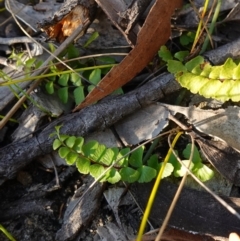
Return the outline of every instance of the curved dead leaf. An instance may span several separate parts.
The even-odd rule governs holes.
[[[141,30],[139,33],[136,45],[133,49],[123,60],[120,64],[112,68],[112,69],[102,80],[97,86],[86,98],[84,102],[76,107],[73,111],[76,111],[97,101],[101,99],[114,91],[128,82],[140,72],[152,59],[160,47],[162,45],[166,43],[169,38],[171,31],[171,26],[170,24],[171,16],[176,8],[180,7],[182,4],[182,0],[167,1],[165,0],[157,0],[151,9]]]

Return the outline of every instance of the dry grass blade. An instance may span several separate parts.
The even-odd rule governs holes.
[[[191,0],[190,1],[190,2],[195,12],[198,16],[200,20],[200,22],[198,26],[198,31],[197,29],[196,37],[192,46],[190,54],[191,53],[197,54],[196,53],[196,49],[195,51],[196,46],[200,41],[200,40],[203,36],[203,34],[204,30],[205,30],[210,40],[212,46],[213,46],[213,42],[211,36],[207,27],[207,24],[211,16],[213,11],[216,4],[216,0],[214,0],[214,3],[213,3],[206,19],[206,21],[205,22],[204,17],[206,12],[203,9],[202,15],[200,15],[196,7],[195,6],[194,2]],[[203,24],[203,28],[202,26]]]

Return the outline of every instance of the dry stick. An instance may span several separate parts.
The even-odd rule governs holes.
[[[49,63],[56,58],[59,61],[65,65],[67,65],[65,63],[55,56],[58,56],[69,44],[73,42],[76,37],[81,33],[90,22],[90,21],[91,20],[87,19],[84,24],[79,26],[73,33],[73,34],[66,39],[56,50],[53,54],[51,52],[51,54],[47,60],[42,64],[41,69],[34,72],[32,76],[37,76],[43,73],[45,73],[47,72]],[[41,80],[42,79],[38,79],[35,83],[34,82],[26,92],[24,96],[21,97],[18,101],[7,114],[0,122],[0,129],[2,129],[7,122],[13,115],[24,102],[27,98],[27,94],[28,95],[40,84]],[[14,18],[16,22],[17,20],[12,12],[13,19]],[[46,68],[44,71],[43,68],[46,67]]]
[[[25,93],[25,95],[21,97],[18,101],[4,117],[0,122],[0,129],[2,129],[8,121],[20,107],[25,101],[27,98],[27,94],[28,96],[31,92],[32,91],[40,84],[41,80],[40,79],[38,80],[32,85],[30,87]]]
[[[155,240],[156,241],[160,241],[164,231],[168,223],[173,211],[175,207],[182,190],[184,186],[186,179],[188,175],[188,172],[186,171],[181,181],[176,193],[170,206],[166,216],[164,220],[157,236]],[[194,139],[192,135],[190,135],[192,144],[191,150],[191,154],[189,159],[189,163],[187,168],[189,169],[192,162],[194,150]],[[168,140],[169,146],[173,147],[172,146],[170,142],[170,139],[171,135],[169,135]]]
[[[14,37],[8,38],[0,37],[0,43],[6,45],[10,45],[18,43],[32,43],[35,42],[31,39],[37,40],[40,41],[42,40],[39,38],[32,38],[32,39],[30,38],[27,36],[20,36],[18,37]]]

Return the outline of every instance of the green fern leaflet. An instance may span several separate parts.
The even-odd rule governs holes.
[[[236,64],[231,58],[228,58],[224,64],[220,66],[211,66],[210,63],[206,62],[202,56],[198,56],[183,64],[182,61],[167,57],[168,55],[165,45],[159,52],[159,56],[165,61],[167,62],[168,70],[169,72],[174,74],[176,79],[182,87],[189,89],[194,94],[198,93],[203,96],[207,98],[213,98],[219,100],[223,102],[230,100],[236,102],[240,101],[240,63]],[[176,58],[176,53],[174,57]]]

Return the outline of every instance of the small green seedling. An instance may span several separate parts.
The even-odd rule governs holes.
[[[214,176],[214,172],[206,165],[202,163],[202,159],[198,150],[196,146],[194,146],[194,151],[192,161],[190,167],[190,169],[194,175],[198,178],[203,182],[205,182],[209,180]],[[179,163],[174,155],[172,154],[169,161],[174,167],[174,171],[173,173],[175,177],[182,177],[184,176],[186,172],[186,168]],[[191,148],[192,144],[188,144],[184,150],[183,150],[182,154],[185,159],[185,160],[181,161],[187,166],[189,165],[189,160],[191,153]]]

